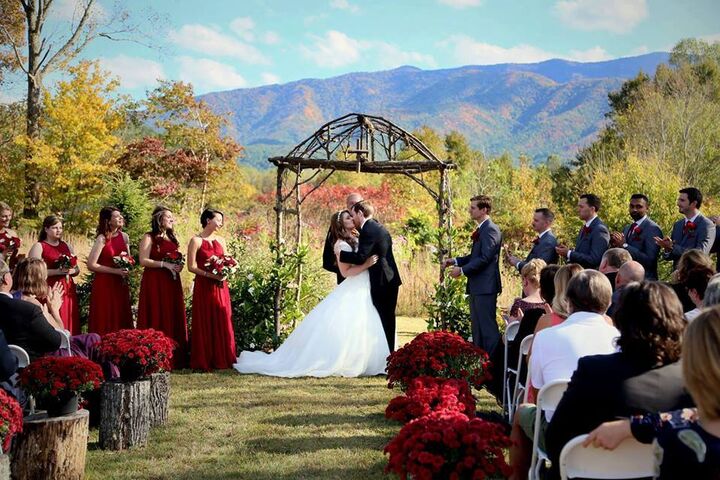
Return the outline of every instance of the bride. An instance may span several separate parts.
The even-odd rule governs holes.
[[[259,351],[243,351],[233,367],[241,373],[253,373],[281,377],[293,377],[310,376],[315,377],[338,376],[349,377],[370,376],[384,373],[389,350],[380,318],[371,300],[368,268],[378,261],[378,256],[373,256],[361,265],[349,265],[337,260],[339,269],[345,280],[340,284],[307,315],[277,350],[270,354]],[[346,209],[333,215],[330,228],[336,243],[345,251],[354,251],[357,247],[357,238],[351,233],[355,227],[352,218]]]

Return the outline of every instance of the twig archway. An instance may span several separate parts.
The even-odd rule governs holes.
[[[274,209],[276,213],[275,238],[278,247],[285,243],[285,215],[295,215],[295,253],[299,251],[302,233],[302,217],[301,206],[308,197],[337,171],[396,174],[405,175],[423,187],[437,204],[439,234],[437,247],[441,259],[451,251],[451,203],[449,188],[448,171],[456,168],[455,164],[447,160],[441,160],[425,145],[410,133],[382,117],[365,114],[350,113],[324,124],[312,135],[292,149],[286,156],[268,158],[277,168],[276,200]],[[275,291],[274,308],[275,331],[276,337],[280,332],[280,310],[283,291],[279,283]],[[439,183],[436,188],[429,185],[423,180],[422,173],[439,171]],[[299,298],[303,275],[302,266],[298,266],[296,274],[296,294]],[[276,262],[281,266],[284,261],[282,249],[277,247]],[[312,188],[304,194],[301,193],[301,186],[312,183]],[[303,179],[303,170],[313,171],[308,177]],[[444,272],[440,269],[439,277],[442,282]]]

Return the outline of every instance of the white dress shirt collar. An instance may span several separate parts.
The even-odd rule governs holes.
[[[542,238],[545,234],[551,231],[551,228],[548,228],[538,235],[538,238]]]
[[[597,215],[594,215],[592,218],[585,222],[585,226],[589,228],[592,223],[597,217]]]
[[[637,225],[635,226],[640,226],[647,218],[647,214],[640,219],[634,222]]]

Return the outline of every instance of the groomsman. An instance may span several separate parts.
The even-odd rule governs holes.
[[[325,240],[323,252],[323,259],[322,268],[336,274],[338,284],[342,283],[345,278],[341,275],[336,262],[336,257],[334,252],[334,248],[331,231],[329,229]],[[363,200],[362,195],[358,193],[350,193],[346,198],[346,209],[350,212],[352,211],[352,207]]]
[[[715,239],[715,225],[710,219],[703,216],[699,210],[702,204],[703,197],[701,191],[694,187],[680,189],[677,201],[678,210],[686,217],[677,221],[673,226],[671,237],[655,237],[654,239],[658,246],[664,249],[663,258],[667,260],[672,260],[674,269],[676,268],[678,260],[687,249],[698,249],[709,255]]]
[[[653,238],[657,237],[662,238],[663,234],[661,229],[653,220],[648,217],[649,200],[646,195],[638,193],[632,195],[629,202],[629,214],[634,223],[625,226],[622,233],[618,232],[612,232],[610,242],[612,247],[625,249],[629,252],[632,258],[643,266],[647,280],[658,280],[657,270],[658,256],[660,248]]]
[[[716,272],[720,272],[720,216],[716,216],[718,215],[709,218],[715,223],[715,240],[711,252],[716,254]]]
[[[555,217],[552,211],[547,208],[537,208],[533,214],[532,228],[538,235],[533,241],[533,246],[524,261],[508,252],[506,258],[508,262],[520,272],[525,265],[531,260],[537,258],[544,260],[548,264],[557,264],[558,259],[558,255],[555,249],[557,245],[557,239],[550,229]]]
[[[604,253],[608,248],[610,239],[610,234],[607,228],[597,215],[601,207],[601,201],[599,197],[593,194],[582,194],[577,202],[578,217],[585,222],[576,239],[575,249],[570,249],[565,245],[559,245],[556,249],[557,253],[562,257],[573,263],[577,263],[587,269],[598,269]]]
[[[457,278],[464,274],[467,278],[466,292],[469,296],[473,343],[482,348],[491,355],[500,338],[496,315],[497,296],[502,291],[499,267],[499,260],[502,241],[501,233],[497,225],[492,222],[489,215],[492,208],[492,202],[490,197],[482,195],[470,198],[469,213],[478,226],[471,236],[473,242],[470,255],[447,259],[443,263],[443,268],[454,266],[450,272],[450,276]]]

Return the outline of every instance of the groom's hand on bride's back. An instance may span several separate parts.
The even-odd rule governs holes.
[[[364,263],[364,264],[366,267],[370,267],[375,264],[376,264],[379,259],[379,256],[377,255],[373,255],[369,257],[368,258]]]

